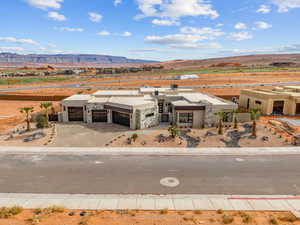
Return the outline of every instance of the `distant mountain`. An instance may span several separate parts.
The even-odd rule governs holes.
[[[166,68],[181,69],[197,68],[204,67],[218,67],[218,66],[222,67],[222,64],[225,68],[228,64],[228,67],[235,67],[234,64],[240,64],[244,66],[259,66],[257,65],[265,66],[274,63],[291,63],[300,64],[300,54],[260,54],[256,55],[236,56],[232,57],[216,58],[197,60],[176,60],[158,63]]]
[[[32,65],[37,64],[54,64],[58,65],[61,64],[72,65],[72,64],[76,65],[103,64],[140,64],[155,63],[156,61],[137,59],[129,59],[125,57],[117,56],[102,55],[86,54],[58,54],[54,55],[42,54],[32,54],[24,55],[12,53],[0,53],[0,64],[28,64]]]

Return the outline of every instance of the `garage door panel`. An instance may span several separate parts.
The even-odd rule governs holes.
[[[83,107],[68,107],[68,119],[70,122],[75,121],[84,121],[84,118]]]
[[[113,111],[112,114],[112,122],[118,124],[123,125],[129,127],[130,127],[130,114],[124,113]]]
[[[107,110],[92,110],[92,121],[95,122],[107,122]]]

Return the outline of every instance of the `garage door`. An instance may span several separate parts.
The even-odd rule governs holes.
[[[112,114],[112,122],[118,124],[130,127],[130,114],[124,113],[113,111]]]
[[[92,110],[92,120],[93,124],[95,122],[107,122],[107,111],[105,110]]]
[[[82,118],[84,117],[83,114],[83,107],[68,107],[68,120],[71,121],[81,121],[85,120]]]

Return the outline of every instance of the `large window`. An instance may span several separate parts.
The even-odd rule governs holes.
[[[162,101],[158,102],[158,107],[159,113],[163,113],[164,111],[164,103],[165,102]]]
[[[179,113],[179,123],[193,123],[193,113]]]

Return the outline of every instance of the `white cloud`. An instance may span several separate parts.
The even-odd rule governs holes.
[[[61,3],[65,2],[63,1],[65,0],[26,0],[27,3],[32,6],[38,8],[45,10],[50,9],[60,9],[61,7]]]
[[[272,27],[272,25],[267,23],[268,22],[261,21],[259,21],[255,23],[255,25],[254,29],[258,29],[263,30],[268,29]]]
[[[270,6],[266,5],[260,5],[260,7],[256,12],[258,13],[267,14],[271,12],[271,10]]]
[[[111,35],[111,33],[105,30],[98,32],[98,35],[102,36],[106,36]]]
[[[33,45],[37,45],[39,44],[31,39],[18,39],[14,37],[0,37],[0,41],[2,41],[11,43],[26,44]]]
[[[102,15],[94,12],[91,12],[87,15],[89,15],[89,19],[93,22],[97,22],[96,23],[101,21],[103,17]]]
[[[0,51],[15,52],[20,52],[24,51],[24,49],[20,47],[6,47],[0,46]]]
[[[223,27],[225,25],[221,23],[219,23],[215,26],[218,27]]]
[[[114,0],[114,5],[117,6],[122,3],[122,0]]]
[[[272,3],[276,5],[278,8],[278,12],[287,12],[291,9],[298,8],[300,8],[300,0],[272,0]]]
[[[202,41],[207,39],[206,37],[201,35],[185,34],[172,34],[174,35],[158,36],[148,36],[145,38],[145,42],[158,44],[176,48],[218,48],[222,47],[219,44],[215,43],[199,43]]]
[[[163,26],[179,26],[180,24],[181,23],[175,20],[158,19],[153,19],[155,20],[152,20],[152,24]]]
[[[132,36],[132,33],[127,31],[126,31],[124,32],[123,32],[121,36],[128,37]]]
[[[216,39],[216,38],[224,35],[226,33],[219,29],[216,29],[208,27],[199,28],[193,27],[182,27],[180,30],[181,33],[187,34],[191,34],[202,35],[204,39],[208,40],[212,40]]]
[[[234,28],[239,30],[246,29],[247,29],[247,25],[243,23],[237,23],[234,27]]]
[[[214,19],[220,16],[217,11],[212,9],[214,8],[211,3],[205,0],[137,0],[139,8],[142,12],[142,14],[138,15],[137,14],[137,18],[150,17],[159,17],[178,18],[186,16],[207,16]]]
[[[253,35],[248,32],[244,31],[243,32],[231,33],[229,38],[232,40],[240,41],[244,40],[248,40],[253,38]]]
[[[61,31],[77,32],[82,32],[85,30],[81,28],[77,28],[65,27],[56,27],[53,29]]]
[[[64,15],[60,14],[57,12],[52,11],[48,13],[48,17],[56,21],[66,21],[66,17]]]

